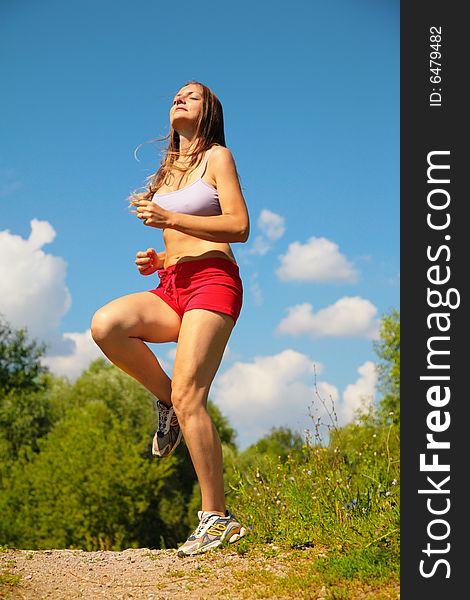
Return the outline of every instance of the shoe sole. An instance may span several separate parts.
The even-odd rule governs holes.
[[[232,534],[228,540],[216,540],[204,546],[203,548],[187,553],[181,550],[177,552],[178,557],[182,558],[185,557],[204,553],[209,550],[214,549],[227,544],[228,543],[233,543],[237,541],[246,535],[246,531],[245,527],[241,527],[239,531]]]
[[[228,543],[233,543],[237,541],[246,535],[246,529],[243,527],[241,527],[240,531],[237,533],[232,534],[232,535],[228,541]]]
[[[172,448],[171,451],[166,454],[159,454],[155,452],[154,451],[153,444],[152,447],[152,455],[161,458],[163,458],[171,456],[176,449],[179,444],[180,444],[182,436],[182,430],[180,429],[177,440],[176,439],[175,443]]]

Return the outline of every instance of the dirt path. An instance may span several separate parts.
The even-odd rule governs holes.
[[[0,572],[21,576],[19,583],[0,587],[0,598],[32,600],[64,600],[87,599],[126,600],[131,599],[146,600],[228,598],[233,599],[248,598],[246,586],[241,586],[243,573],[253,567],[253,557],[248,559],[232,551],[219,551],[196,557],[178,558],[174,550],[129,549],[121,552],[87,552],[75,550],[49,550],[43,551],[11,550],[0,553]],[[282,560],[277,561],[260,556],[255,561],[256,568],[280,575],[287,569]]]
[[[0,599],[11,600],[212,600],[220,599],[233,600],[273,599],[286,600],[331,600],[336,597],[351,600],[400,600],[398,583],[378,588],[363,586],[357,589],[328,589],[318,578],[311,575],[311,566],[322,553],[320,549],[311,548],[298,551],[281,552],[272,543],[261,550],[253,550],[241,555],[228,548],[193,557],[178,558],[175,550],[130,549],[119,552],[104,551],[88,552],[77,550],[8,550],[0,551]]]

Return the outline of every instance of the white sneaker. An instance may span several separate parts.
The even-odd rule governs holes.
[[[188,539],[178,550],[178,556],[181,557],[202,553],[226,543],[234,543],[246,534],[246,530],[229,510],[226,510],[225,517],[209,512],[198,511],[198,516],[200,521],[198,526]]]
[[[154,436],[152,446],[152,455],[160,457],[166,457],[171,455],[181,441],[182,433],[177,417],[172,406],[168,407],[157,399],[158,429]]]

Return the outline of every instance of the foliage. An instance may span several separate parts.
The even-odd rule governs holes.
[[[209,399],[207,405],[207,409],[217,431],[222,443],[235,450],[236,448],[236,432],[230,425],[228,419],[221,412],[217,405]]]
[[[45,391],[12,390],[0,399],[0,447],[3,447],[3,456],[13,458],[18,456],[22,448],[28,447],[35,451],[39,450],[36,442],[52,428],[52,417],[49,403]]]
[[[188,503],[196,487],[196,474],[183,442],[171,458],[159,461],[151,457],[151,442],[157,423],[154,401],[143,387],[121,371],[100,358],[71,385],[68,381],[49,376],[43,390],[32,392],[13,390],[5,397],[0,407],[0,449],[5,458],[0,469],[0,541],[21,547],[42,548],[50,547],[115,548],[137,545],[152,547],[174,547],[187,536]],[[209,411],[225,446],[235,449],[235,432],[218,408],[209,400]]]
[[[13,574],[7,571],[0,571],[0,597],[3,597],[3,591],[7,592],[11,590],[21,582],[21,576]]]
[[[46,391],[51,380],[47,370],[40,362],[46,348],[33,341],[29,341],[25,329],[14,330],[5,321],[0,318],[0,451],[4,460],[8,458],[16,458],[23,447],[29,447],[37,450],[37,439],[46,434],[51,428],[51,416]],[[0,480],[5,467],[4,461],[0,467]]]
[[[323,573],[327,580],[343,581],[348,578],[358,581],[382,580],[385,576],[397,580],[399,569],[400,489],[399,388],[399,336],[398,313],[392,311],[382,322],[380,339],[375,348],[383,362],[379,368],[381,388],[385,395],[377,410],[370,408],[369,412],[362,413],[355,422],[339,428],[334,420],[336,415],[334,406],[328,411],[334,422],[329,431],[329,441],[325,445],[319,432],[321,424],[318,420],[314,425],[314,435],[299,448],[293,447],[284,461],[281,455],[276,458],[271,454],[259,455],[249,468],[235,469],[234,488],[238,515],[249,527],[249,535],[237,544],[237,551],[244,552],[249,545],[273,543],[280,547],[299,548],[318,547],[326,549],[324,556],[316,565],[316,571]]]
[[[240,484],[245,478],[245,474],[251,471],[255,468],[259,471],[269,470],[275,461],[285,462],[289,456],[291,452],[298,450],[302,447],[302,439],[299,433],[292,432],[288,427],[281,427],[277,428],[272,428],[268,434],[241,452],[234,449],[223,447],[224,467],[225,471],[224,474],[226,489],[227,502],[230,503],[238,501],[234,497],[234,492]]]
[[[277,428],[272,428],[269,434],[268,434],[246,449],[240,456],[240,462],[246,464],[254,464],[255,461],[259,461],[259,457],[268,458],[266,457],[277,458],[281,461],[285,461],[290,453],[301,449],[302,445],[302,436],[286,427],[279,427]]]
[[[164,461],[156,461],[150,454],[151,441],[156,425],[156,418],[151,397],[142,386],[116,368],[99,359],[72,385],[66,381],[50,377],[46,388],[39,392],[11,391],[3,400],[0,412],[0,449],[4,458],[0,468],[0,542],[20,547],[43,548],[47,547],[116,548],[144,544],[149,547],[175,543],[175,533],[179,538],[184,532],[185,503],[192,489],[192,480],[185,494],[179,487],[181,477],[171,483],[176,470],[189,461],[173,457]],[[172,507],[181,507],[175,523],[168,516],[163,499],[170,499]]]
[[[143,542],[151,546],[165,533],[165,528],[155,509],[164,479],[172,474],[175,461],[152,461],[144,455],[148,442],[144,436],[136,443],[135,433],[130,431],[127,423],[119,421],[102,402],[90,402],[86,406],[73,408],[67,417],[39,442],[40,452],[32,457],[25,456],[16,462],[11,472],[11,485],[4,510],[10,527],[5,540],[10,544],[38,548],[56,547],[60,548],[77,547],[88,549],[118,549],[135,546]]]
[[[391,310],[388,315],[384,316],[381,321],[379,340],[374,343],[374,349],[376,353],[381,361],[378,365],[379,383],[378,389],[384,394],[380,404],[380,411],[382,416],[396,423],[400,422],[400,316],[397,310]]]
[[[329,558],[338,560],[342,557],[373,555],[382,562],[376,569],[377,578],[384,570],[398,570],[399,542],[399,444],[394,424],[381,426],[372,422],[335,430],[327,447],[310,441],[291,453],[285,462],[271,459],[243,474],[239,472],[239,483],[236,491],[237,513],[250,529],[249,542],[242,540],[238,549],[243,550],[244,544],[271,543],[290,548],[325,547],[329,549]]]
[[[47,372],[47,368],[41,364],[41,359],[44,355],[45,346],[29,340],[25,329],[14,330],[0,315],[0,399],[13,390],[22,391],[35,391],[41,388],[41,376]]]
[[[0,543],[18,547],[49,548],[119,549],[136,546],[152,548],[177,546],[196,525],[201,499],[195,473],[184,441],[170,458],[158,461],[151,456],[151,440],[157,424],[152,397],[140,384],[102,359],[95,361],[73,385],[31,366],[40,359],[40,349],[4,326],[0,359],[15,339],[30,358],[24,362],[24,373],[37,374],[36,383],[28,389],[16,368],[3,370],[15,374],[0,396],[0,450],[3,460],[0,466]],[[378,407],[358,416],[355,422],[340,428],[335,422],[329,432],[328,443],[323,443],[315,422],[315,435],[308,440],[286,428],[277,428],[242,452],[237,449],[234,429],[211,400],[207,406],[223,444],[227,504],[249,528],[249,534],[234,547],[244,553],[249,547],[270,548],[311,549],[323,554],[300,580],[293,573],[284,579],[286,587],[299,594],[308,581],[322,581],[347,587],[347,581],[375,582],[376,590],[387,577],[396,581],[399,565],[400,444],[399,439],[399,319],[396,310],[383,318],[376,351],[380,359],[379,380],[383,398]],[[336,415],[333,405],[329,416]]]

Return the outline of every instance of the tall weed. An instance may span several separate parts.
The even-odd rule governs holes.
[[[397,571],[399,562],[399,427],[391,422],[380,422],[372,410],[361,415],[355,423],[339,429],[333,405],[328,411],[330,421],[327,444],[321,432],[324,426],[320,419],[314,420],[313,430],[307,433],[305,441],[300,448],[292,450],[286,459],[262,456],[249,469],[237,470],[236,463],[231,465],[230,501],[237,514],[248,526],[249,534],[246,541],[238,545],[241,552],[247,544],[270,542],[281,547],[299,548],[313,546],[325,549],[329,557],[335,557],[336,569],[348,573],[365,572],[365,564],[379,576],[383,569]],[[375,567],[371,556],[378,560]]]

